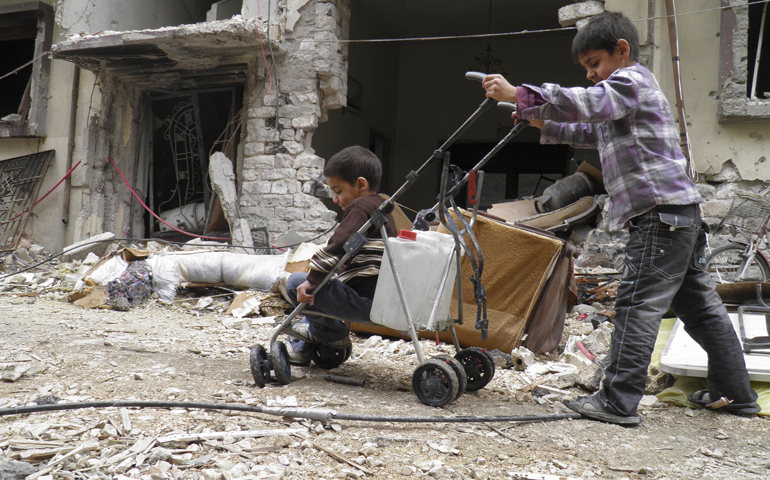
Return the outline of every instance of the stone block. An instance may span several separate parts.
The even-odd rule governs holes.
[[[712,200],[701,203],[703,217],[706,218],[710,217],[713,218],[721,219],[725,217],[729,211],[732,204],[732,200]]]
[[[558,19],[560,26],[565,27],[575,25],[578,20],[599,14],[605,11],[603,2],[594,0],[587,1],[561,7],[558,11]]]
[[[264,142],[279,142],[280,140],[278,131],[273,129],[264,129],[257,133],[256,137],[257,141]]]
[[[288,186],[285,180],[278,180],[272,184],[271,193],[274,194],[280,195],[284,195],[288,193]]]
[[[319,201],[314,197],[305,193],[295,193],[293,197],[294,199],[293,205],[299,208],[306,209],[319,203]]]
[[[242,187],[243,197],[264,195],[270,193],[272,188],[272,182],[263,181],[249,182],[244,181]]]
[[[304,117],[297,117],[292,120],[292,127],[298,130],[307,130],[314,129],[318,127],[318,118],[315,116],[308,116]]]
[[[271,219],[274,215],[275,208],[271,207],[257,206],[246,206],[241,208],[241,214],[245,217],[251,219],[256,219],[256,222],[252,221],[251,224],[256,225],[262,225],[266,219]]]
[[[294,93],[289,93],[289,100],[291,104],[296,105],[316,104],[319,103],[319,97],[317,91],[308,91],[310,92]]]
[[[286,128],[280,132],[280,139],[284,141],[294,141],[295,137],[295,132],[296,131],[291,128]]]
[[[275,155],[275,168],[294,168],[294,157],[288,154],[280,153]]]
[[[276,108],[273,106],[262,106],[258,107],[252,108],[248,110],[249,117],[254,118],[274,118],[276,114]]]
[[[306,153],[302,153],[297,156],[294,161],[293,167],[297,169],[302,167],[322,169],[324,165],[324,159],[313,154]]]
[[[267,169],[271,169],[276,167],[276,157],[273,155],[260,155],[252,158],[247,158],[245,162],[244,168],[257,168],[261,170]]]
[[[578,31],[582,29],[585,25],[587,25],[590,20],[590,17],[586,17],[588,18],[583,18],[575,22],[575,26]]]
[[[285,209],[284,216],[285,221],[299,221],[304,220],[305,216],[305,210],[301,208],[294,207],[290,207]]]
[[[317,221],[321,221],[329,218],[330,213],[334,214],[334,212],[331,212],[322,205],[315,207],[311,207],[307,212],[305,216],[306,220]]]
[[[285,141],[282,145],[288,153],[295,155],[299,155],[301,153],[305,150],[303,145],[298,143],[295,141]]]
[[[264,153],[264,143],[255,141],[245,143],[244,154],[247,157],[252,157],[260,155]]]
[[[270,170],[266,170],[262,172],[262,180],[271,180],[273,181],[289,179],[296,179],[296,170],[289,168],[276,169],[278,168]]]
[[[307,167],[303,167],[297,170],[297,180],[304,182],[309,181],[314,179],[310,176],[310,171]]]

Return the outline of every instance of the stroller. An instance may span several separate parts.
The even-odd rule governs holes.
[[[419,400],[427,405],[441,407],[458,398],[466,391],[476,391],[487,385],[495,374],[495,364],[489,353],[478,347],[461,348],[454,326],[463,323],[461,257],[466,254],[473,271],[471,277],[477,309],[475,328],[481,331],[481,339],[487,339],[486,295],[481,282],[483,267],[483,255],[472,230],[476,220],[484,175],[480,169],[511,139],[527,126],[528,122],[521,120],[467,173],[450,164],[448,148],[495,102],[488,97],[474,112],[418,170],[409,173],[404,184],[374,212],[369,220],[346,241],[344,248],[345,254],[314,291],[321,290],[343,264],[359,251],[367,240],[364,233],[373,227],[380,230],[385,246],[385,252],[372,306],[369,322],[355,322],[387,326],[409,337],[413,344],[419,364],[412,374],[412,388]],[[259,343],[251,348],[249,359],[251,372],[257,386],[264,387],[270,380],[272,371],[277,382],[285,385],[291,382],[291,368],[286,343],[277,339],[284,334],[300,340],[309,340],[292,328],[292,323],[301,313],[347,321],[316,311],[305,310],[307,303],[298,305],[272,334],[269,352]],[[411,231],[402,230],[397,238],[388,238],[385,227],[387,214],[393,211],[395,203],[435,160],[444,161],[437,204],[421,212],[415,220],[415,228]],[[449,331],[457,355],[439,355],[428,359],[424,357],[417,331]],[[351,356],[351,347],[342,349],[309,342],[311,360],[320,368],[335,369]],[[468,202],[472,207],[469,219],[465,219],[454,198],[468,184]],[[453,319],[448,312],[454,286],[452,277],[457,285],[458,319]],[[427,223],[437,219],[449,234],[428,231]],[[466,78],[480,82],[487,75],[477,72],[467,72]],[[399,297],[400,312],[392,306],[394,296]],[[515,111],[515,105],[501,102],[500,107]]]

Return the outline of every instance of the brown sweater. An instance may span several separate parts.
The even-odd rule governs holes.
[[[328,272],[332,270],[337,263],[345,254],[344,245],[350,236],[359,230],[369,219],[372,213],[378,209],[385,200],[377,194],[358,198],[352,201],[344,211],[341,222],[329,239],[326,246],[312,257],[307,280],[315,284],[319,284]],[[373,298],[382,258],[384,251],[384,244],[379,229],[372,227],[365,234],[367,241],[361,250],[346,263],[337,273],[339,280],[356,290],[360,295]],[[389,238],[397,234],[393,216],[388,214],[385,227]]]

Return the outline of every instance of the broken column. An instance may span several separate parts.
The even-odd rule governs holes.
[[[239,173],[242,184],[240,211],[253,225],[265,226],[273,238],[292,230],[302,235],[314,236],[332,227],[336,216],[311,194],[313,185],[322,175],[324,159],[317,156],[312,148],[312,136],[319,123],[325,119],[327,110],[345,106],[347,91],[347,46],[337,40],[346,37],[349,27],[350,8],[348,1],[326,2],[314,0],[299,0],[288,4],[285,39],[286,53],[275,58],[275,71],[268,71],[264,64],[255,65],[255,78],[250,81],[245,101],[246,111],[246,131],[243,166]],[[271,79],[280,78],[280,83],[270,83]]]
[[[236,188],[234,171],[231,160],[226,157],[222,152],[215,152],[209,159],[209,172],[212,188],[218,197],[230,229],[233,246],[246,247],[243,253],[252,253],[254,245],[248,221],[240,216],[239,201]]]

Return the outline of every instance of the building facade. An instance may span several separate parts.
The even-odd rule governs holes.
[[[760,26],[765,4],[749,5],[748,0],[543,0],[539,2],[464,2],[456,5],[437,0],[404,4],[382,0],[256,0],[112,1],[70,0],[25,2],[0,0],[0,41],[6,51],[20,52],[2,63],[0,86],[12,93],[0,113],[0,174],[39,179],[34,186],[6,182],[3,248],[11,248],[24,236],[54,252],[69,244],[108,231],[120,238],[188,238],[170,227],[205,236],[230,236],[234,217],[242,220],[255,243],[274,243],[291,230],[308,239],[333,227],[336,214],[322,197],[322,165],[335,151],[355,143],[373,149],[384,162],[383,192],[392,193],[484,100],[480,86],[465,79],[464,71],[497,69],[515,83],[587,85],[583,72],[570,61],[569,46],[577,25],[603,10],[623,11],[639,28],[643,62],[654,71],[674,107],[681,98],[694,171],[707,201],[703,207],[707,217],[724,216],[736,189],[759,189],[770,177],[764,143],[770,136],[770,79],[763,74],[770,65]],[[596,162],[590,153],[540,146],[534,131],[517,136],[489,166],[485,189],[492,203],[537,193],[544,184],[574,172],[580,161]],[[484,114],[452,149],[452,161],[468,169],[513,125],[510,116],[503,112]],[[236,206],[228,207],[209,181],[208,164],[212,152],[223,152],[233,165]],[[432,169],[402,199],[407,210],[432,207],[438,190],[438,168]],[[38,163],[44,175],[14,172]],[[677,22],[675,36],[667,21],[675,10]],[[678,48],[678,78],[670,53]],[[29,200],[39,201],[28,218],[22,213],[33,205]]]

